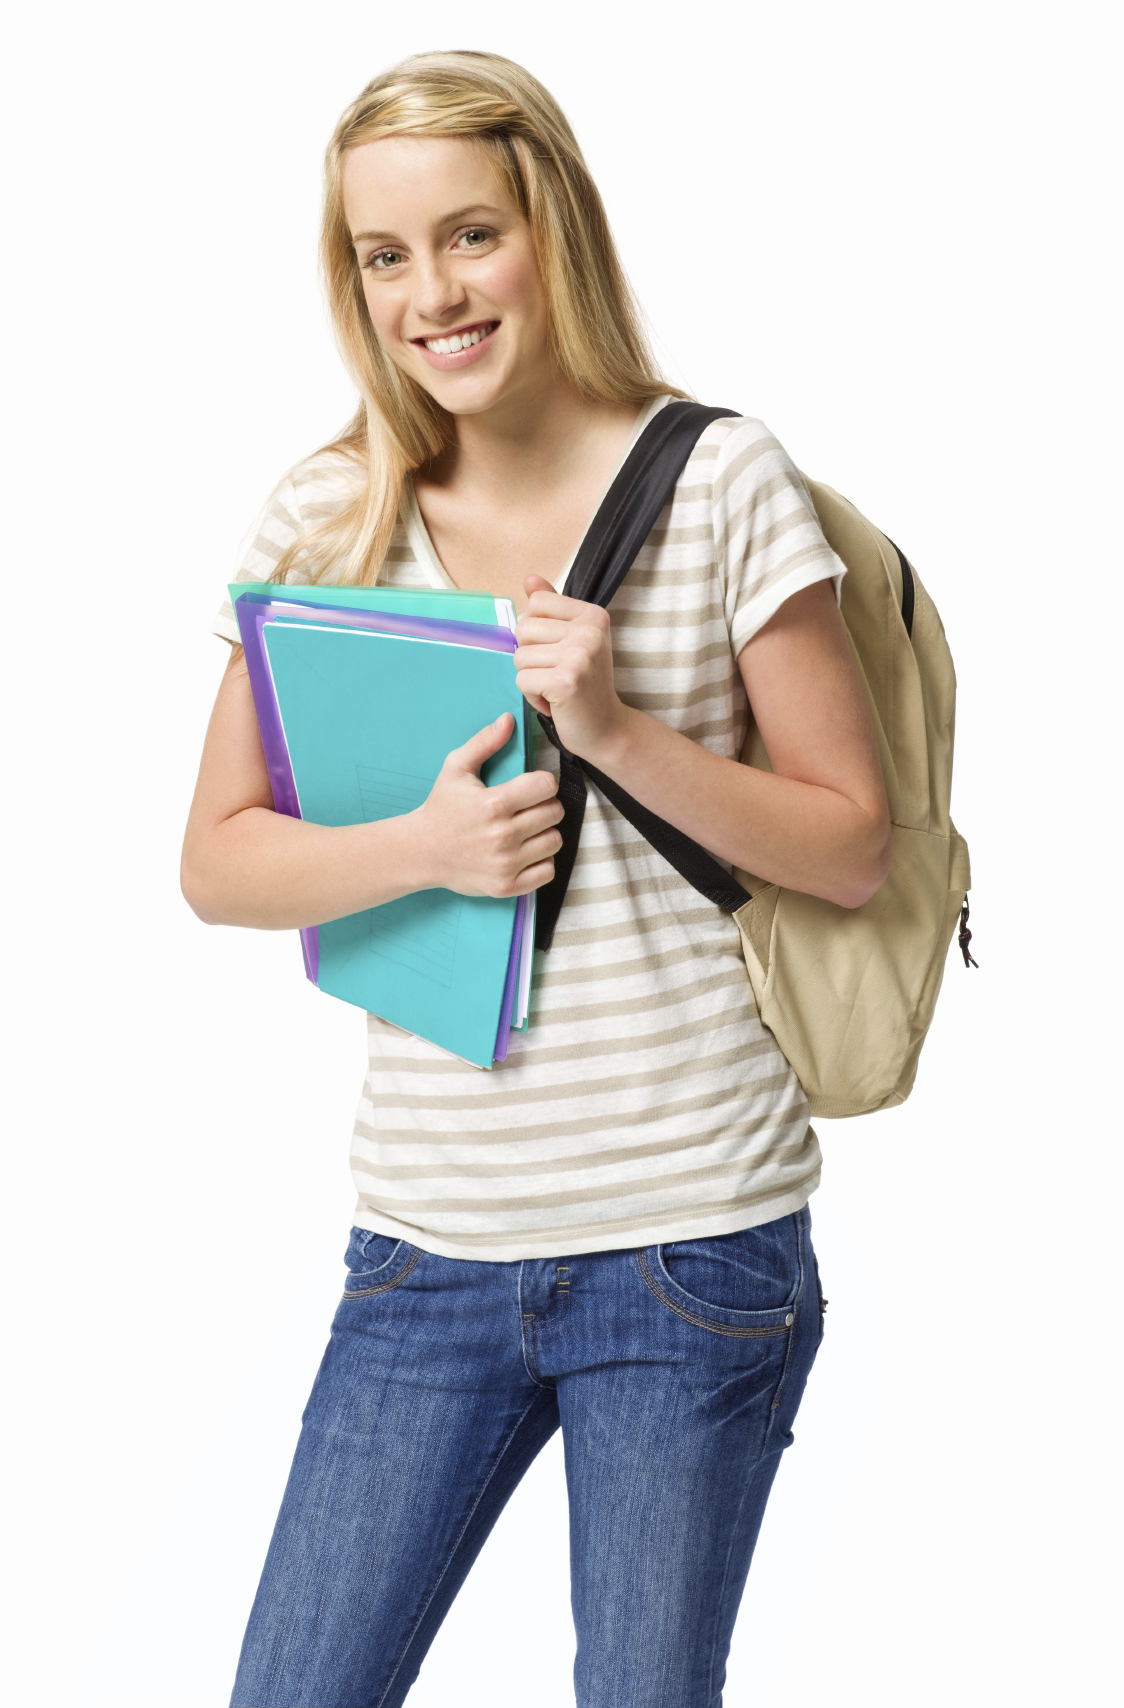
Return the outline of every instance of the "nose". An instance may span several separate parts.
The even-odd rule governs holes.
[[[453,269],[442,258],[430,257],[421,262],[416,274],[416,287],[413,306],[420,319],[438,323],[447,320],[453,313],[463,307],[467,299],[467,293],[463,285],[455,276]]]

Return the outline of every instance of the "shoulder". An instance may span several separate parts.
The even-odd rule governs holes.
[[[722,417],[708,425],[696,443],[679,484],[695,489],[693,495],[709,497],[713,502],[729,504],[731,500],[751,504],[783,491],[811,509],[811,501],[804,478],[781,443],[762,420],[749,416]]]
[[[365,465],[360,456],[344,447],[328,446],[317,451],[291,468],[276,488],[274,496],[288,502],[301,522],[307,525],[339,510],[354,498],[365,478]]]
[[[274,488],[241,545],[237,561],[236,580],[270,580],[282,558],[312,528],[338,514],[352,501],[363,482],[365,468],[358,456],[333,446],[318,450],[289,469]],[[296,582],[308,579],[296,566],[287,578]]]
[[[820,579],[832,579],[838,592],[845,569],[825,540],[806,480],[782,444],[761,420],[751,417],[733,417],[716,419],[702,433],[685,468],[674,498],[696,505],[695,514],[682,513],[683,528],[692,521],[699,536],[709,526],[715,570],[721,583],[735,654],[789,596]]]

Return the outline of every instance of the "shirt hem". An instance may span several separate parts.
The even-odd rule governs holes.
[[[791,1192],[711,1216],[699,1215],[680,1222],[646,1224],[639,1222],[627,1230],[618,1230],[609,1242],[595,1230],[566,1241],[565,1235],[497,1241],[494,1245],[469,1247],[426,1230],[357,1206],[352,1225],[390,1238],[402,1240],[426,1252],[457,1260],[500,1262],[545,1259],[606,1251],[626,1250],[720,1236],[756,1227],[802,1210],[821,1182],[821,1169]]]

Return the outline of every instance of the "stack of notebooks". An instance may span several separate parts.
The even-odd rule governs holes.
[[[513,604],[483,593],[382,588],[294,587],[242,582],[229,587],[245,652],[276,809],[321,825],[340,826],[406,814],[424,803],[447,755],[507,710],[516,719],[513,737],[481,770],[484,784],[499,785],[531,767],[528,709],[516,686]],[[431,888],[301,932],[306,974],[323,991],[358,1005],[482,1068],[505,1059],[510,1033],[527,1026],[534,932],[534,896],[498,900]]]

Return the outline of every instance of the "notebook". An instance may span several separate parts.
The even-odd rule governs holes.
[[[333,588],[331,610],[316,611],[314,600],[290,598],[295,589],[253,589],[239,583],[232,589],[247,650],[268,673],[272,695],[254,683],[264,742],[270,718],[266,698],[274,699],[276,724],[267,754],[278,807],[324,825],[364,822],[412,811],[425,801],[447,753],[506,710],[516,718],[515,735],[481,770],[485,784],[505,781],[526,769],[527,708],[515,685],[511,631],[493,622],[468,630],[445,610],[461,610],[470,599],[478,615],[494,617],[501,602],[484,595],[412,593],[389,602],[388,623],[411,603],[434,616],[409,634],[342,623]],[[426,890],[320,927],[313,976],[321,989],[372,1011],[484,1068],[503,1056],[511,1021],[526,1021],[532,936],[529,907],[523,900],[460,896],[448,890]],[[363,589],[352,605],[358,624],[372,597],[407,590]]]

